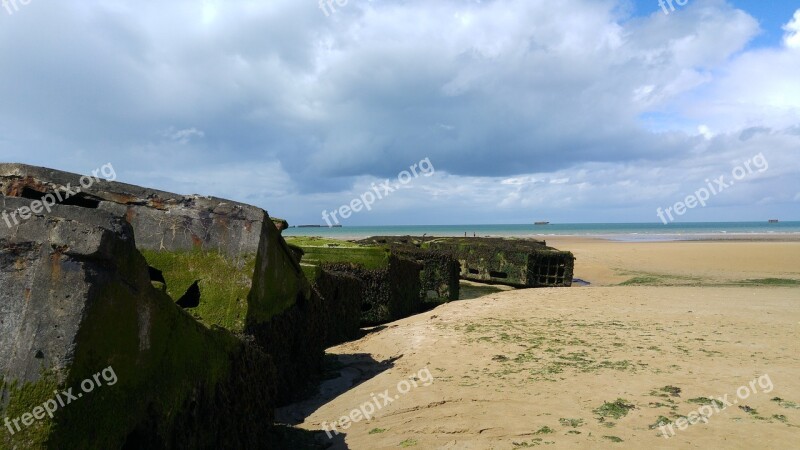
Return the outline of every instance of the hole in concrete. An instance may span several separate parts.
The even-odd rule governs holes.
[[[367,312],[371,310],[373,306],[371,303],[365,302],[363,303],[362,304],[362,312]]]
[[[188,288],[186,292],[176,303],[179,306],[184,309],[189,308],[195,308],[199,306],[201,295],[201,291],[198,283],[202,280],[197,280]]]
[[[503,272],[490,271],[489,273],[490,277],[495,278],[499,278],[504,279],[508,277],[507,273]]]
[[[151,266],[148,266],[149,276],[151,281],[158,282],[165,284],[166,284],[166,281],[163,275],[163,272]]]
[[[479,274],[479,270],[470,268],[468,268],[468,272],[471,274]]]
[[[92,209],[96,209],[99,207],[100,201],[82,193],[69,194],[68,192],[59,191],[59,195],[62,200],[58,202],[58,196],[51,192],[41,192],[28,187],[24,187],[21,193],[21,197],[32,200],[39,200],[44,202],[44,198],[51,195],[56,204],[75,206]]]
[[[100,201],[92,198],[81,193],[78,194],[65,199],[61,204],[65,205],[76,206],[85,208],[96,209],[99,207]]]

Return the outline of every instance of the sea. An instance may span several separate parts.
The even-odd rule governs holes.
[[[356,239],[374,236],[457,236],[504,237],[522,237],[542,239],[560,236],[590,237],[629,242],[648,242],[715,239],[743,239],[787,235],[794,239],[800,239],[800,221],[772,223],[765,222],[719,222],[697,223],[673,223],[666,225],[659,223],[595,223],[565,224],[553,223],[545,225],[522,224],[474,225],[433,225],[391,226],[295,227],[284,230],[284,236],[318,236],[343,239]]]

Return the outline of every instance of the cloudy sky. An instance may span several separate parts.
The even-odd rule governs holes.
[[[784,0],[691,0],[667,14],[654,0],[348,0],[344,6],[320,6],[318,0],[200,1],[105,1],[57,2],[34,0],[25,6],[18,2],[0,10],[0,159],[85,173],[111,162],[120,180],[177,192],[214,195],[255,204],[293,223],[322,223],[321,211],[335,209],[384,181],[428,157],[436,173],[420,177],[343,223],[347,225],[525,223],[538,219],[559,222],[656,222],[656,208],[669,206],[721,176],[731,181],[732,171],[761,153],[769,168],[755,171],[682,217],[682,221],[764,220],[775,217],[800,221],[800,4]]]

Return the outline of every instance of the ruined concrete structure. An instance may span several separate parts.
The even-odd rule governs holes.
[[[437,250],[427,247],[423,247],[424,239],[407,236],[375,236],[356,242],[361,245],[389,247],[392,252],[407,259],[415,260],[423,267],[420,275],[421,283],[421,297],[424,302],[435,304],[459,299],[460,286],[459,282],[460,270],[459,262],[451,252]]]
[[[422,246],[450,253],[456,256],[461,265],[461,277],[468,280],[500,284],[523,288],[550,287],[567,287],[572,285],[575,258],[572,253],[547,247],[545,242],[527,239],[483,238],[438,238],[427,240]]]
[[[303,264],[303,268],[307,278],[311,282],[316,293],[321,297],[324,307],[323,313],[327,324],[323,341],[326,348],[356,339],[361,335],[361,315],[364,296],[365,285],[364,281],[349,273],[343,272],[308,264]]]
[[[320,373],[325,347],[359,337],[361,326],[384,323],[410,316],[432,305],[459,298],[459,277],[523,287],[571,285],[574,257],[532,240],[378,237],[358,243],[304,239],[285,241],[280,232],[289,225],[254,206],[211,197],[186,196],[120,183],[87,178],[74,174],[18,164],[0,164],[0,417],[19,418],[53,397],[53,391],[73,388],[105,368],[113,367],[119,383],[99,388],[89,397],[15,432],[0,423],[0,448],[264,448],[271,438],[269,431],[275,406],[286,403]]]
[[[18,164],[0,164],[0,195],[25,198],[29,203],[59,192],[62,203],[123,217],[132,227],[136,237],[136,245],[151,266],[163,273],[167,292],[174,300],[180,299],[196,281],[200,288],[201,302],[190,314],[208,327],[219,326],[234,333],[254,336],[261,347],[272,356],[278,367],[278,380],[284,388],[279,393],[279,402],[288,401],[288,393],[298,389],[320,370],[323,351],[323,339],[319,333],[307,333],[323,326],[309,321],[319,321],[321,301],[311,289],[294,255],[265,211],[257,207],[213,197],[185,196],[122,183],[97,180],[81,185],[81,175]],[[67,189],[74,192],[68,196],[63,194]]]
[[[302,245],[302,262],[307,265],[318,266],[327,271],[349,274],[362,282],[360,316],[362,325],[376,325],[407,317],[419,311],[421,286],[420,273],[422,266],[415,261],[398,255],[383,247],[368,247],[344,243],[327,243],[321,242]],[[298,240],[288,239],[297,246]]]
[[[305,237],[287,238],[290,245],[305,265],[351,274],[363,283],[361,324],[372,325],[393,321],[435,306],[441,303],[458,299],[461,279],[500,284],[523,288],[536,287],[564,287],[572,285],[574,257],[570,252],[563,252],[546,246],[546,242],[524,239],[478,238],[429,238],[406,236],[377,236],[351,242]],[[420,289],[416,296],[408,290],[412,284]]]
[[[151,285],[147,263],[135,246],[134,229],[123,219],[107,212],[72,206],[53,206],[47,215],[35,215],[11,227],[0,227],[0,416],[19,419],[55,396],[54,391],[72,388],[83,397],[58,410],[52,419],[47,416],[19,429],[0,427],[0,448],[166,448],[255,447],[267,437],[267,426],[242,435],[239,425],[257,417],[267,423],[271,422],[275,393],[275,368],[269,356],[221,329],[209,330],[175,305],[172,299]],[[82,382],[110,366],[118,381],[87,393],[79,388]],[[30,204],[30,200],[0,196],[0,213],[9,214]]]

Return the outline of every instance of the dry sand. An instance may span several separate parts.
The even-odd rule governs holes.
[[[379,327],[363,339],[329,349],[339,359],[338,378],[325,382],[318,397],[279,411],[279,418],[308,430],[318,430],[387,392],[391,402],[378,398],[381,407],[370,421],[361,419],[330,441],[323,433],[320,437],[335,448],[368,449],[420,448],[471,449],[509,449],[539,446],[555,448],[800,448],[800,287],[749,285],[751,279],[800,279],[800,242],[704,242],[626,243],[564,238],[548,240],[548,244],[577,254],[576,276],[592,283],[590,287],[495,292],[480,298],[447,304],[427,313]],[[717,411],[712,405],[701,410],[710,417],[665,439],[654,425],[661,415],[673,421],[701,408],[705,397],[725,397],[732,405]],[[399,383],[415,375],[417,387]],[[651,285],[615,285],[630,280]],[[628,413],[615,419],[614,412]]]

